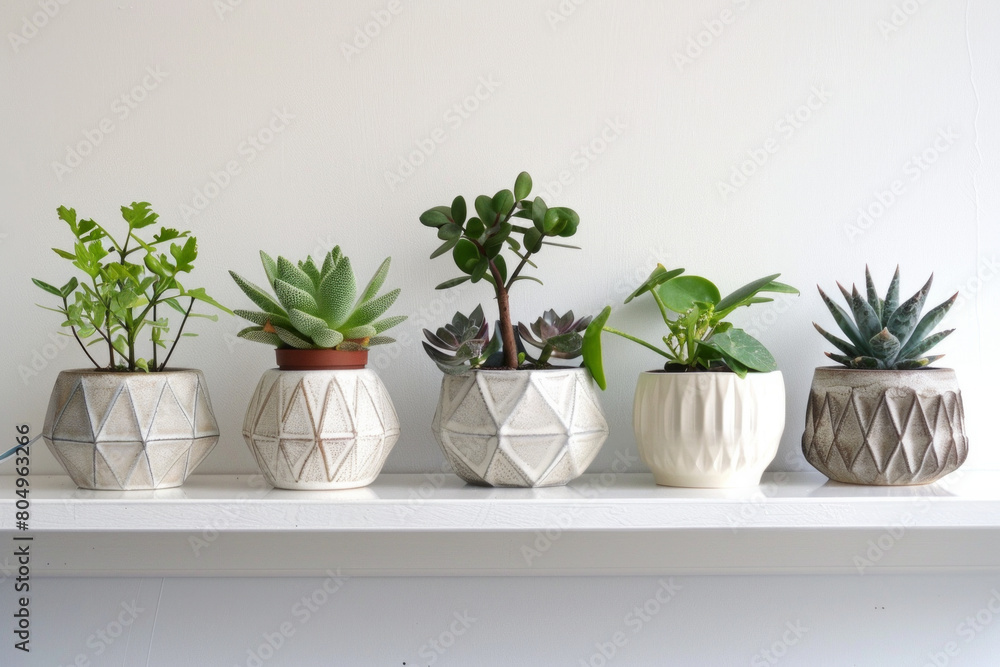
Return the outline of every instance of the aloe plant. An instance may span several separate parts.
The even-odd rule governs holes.
[[[831,299],[818,287],[820,295],[838,325],[849,340],[844,340],[829,333],[814,322],[814,326],[821,335],[839,350],[841,354],[826,352],[826,356],[847,367],[857,369],[891,369],[902,370],[923,368],[945,355],[925,356],[928,351],[954,331],[954,329],[931,333],[958,298],[958,293],[920,317],[933,280],[933,274],[921,289],[909,299],[900,304],[900,275],[897,267],[884,298],[879,297],[870,273],[866,266],[866,295],[862,296],[855,285],[850,293],[838,282],[838,286],[850,310],[846,311]]]
[[[383,333],[405,320],[407,316],[392,316],[379,319],[397,299],[400,288],[378,295],[388,274],[391,258],[386,258],[358,297],[355,275],[350,262],[338,246],[326,255],[319,265],[311,257],[295,263],[279,256],[277,262],[261,250],[260,255],[268,283],[275,296],[230,270],[230,275],[241,289],[261,310],[235,310],[236,314],[254,323],[237,334],[242,338],[283,348],[359,350],[395,341]]]
[[[146,202],[134,202],[119,209],[128,227],[123,237],[116,238],[105,227],[91,219],[80,220],[75,209],[60,206],[57,210],[59,218],[68,225],[74,237],[73,250],[53,249],[56,254],[69,261],[84,274],[83,280],[73,277],[60,287],[32,278],[36,286],[59,299],[62,306],[46,309],[59,313],[63,319],[62,326],[68,328],[94,366],[108,370],[156,372],[165,370],[179,339],[196,335],[183,330],[192,316],[217,320],[217,316],[192,312],[195,302],[202,302],[226,313],[233,314],[207,294],[203,288],[186,288],[180,282],[181,275],[192,271],[198,255],[197,241],[190,233],[163,226],[149,239],[144,240],[137,231],[155,226],[159,217]],[[166,338],[171,329],[164,305],[180,313],[183,317],[172,339]],[[108,363],[102,366],[87,349],[94,344],[107,345]],[[147,359],[139,356],[140,333],[148,330],[151,353]],[[160,348],[166,351],[161,361]]]
[[[542,283],[537,277],[522,274],[528,266],[537,268],[532,259],[545,245],[576,248],[551,239],[573,237],[579,225],[579,216],[574,210],[563,207],[548,207],[541,197],[529,198],[533,182],[528,172],[521,172],[516,178],[513,190],[502,189],[493,196],[481,195],[474,200],[474,215],[467,218],[467,203],[462,196],[456,197],[450,206],[437,206],[426,211],[420,217],[421,223],[436,230],[443,243],[431,254],[431,259],[450,252],[458,269],[464,274],[440,284],[436,289],[447,289],[467,282],[476,283],[484,281],[490,284],[498,305],[500,339],[502,343],[502,368],[517,369],[521,363],[510,308],[509,292],[516,282],[527,280]],[[510,272],[504,254],[505,249],[518,260]],[[528,224],[518,224],[514,218],[526,219]]]
[[[603,367],[601,333],[606,331],[637,343],[666,358],[664,369],[670,371],[726,370],[744,378],[748,372],[769,372],[778,369],[775,360],[763,344],[743,330],[735,327],[724,318],[739,308],[772,301],[770,297],[759,296],[761,292],[798,294],[798,290],[776,280],[781,274],[766,276],[745,285],[724,297],[714,283],[702,277],[683,274],[684,269],[668,270],[660,263],[639,287],[624,300],[626,304],[640,295],[649,294],[655,302],[668,332],[662,338],[664,348],[606,325],[612,311],[609,305],[590,323],[584,335],[583,358],[601,389],[607,386]]]

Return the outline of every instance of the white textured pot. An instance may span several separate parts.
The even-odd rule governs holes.
[[[969,455],[961,393],[955,372],[946,368],[930,368],[915,370],[859,370],[840,367],[822,367],[815,370],[806,412],[806,422],[802,440],[803,453],[810,463],[833,481],[867,485],[906,485],[931,483],[960,467]]]
[[[752,486],[758,484],[764,470],[776,455],[785,422],[785,396],[782,374],[777,371],[769,373],[749,373],[743,380],[731,372],[700,372],[688,373],[644,372],[639,376],[634,401],[633,426],[641,459],[651,469],[658,484],[683,487],[714,488]]]
[[[219,432],[203,374],[198,370],[177,369],[154,373],[127,373],[80,369],[60,372],[51,395],[42,435],[50,449],[76,484],[82,488],[100,490],[147,490],[180,486],[197,465],[201,463],[218,442]]]
[[[264,373],[250,402],[244,423],[243,434],[267,481],[275,487],[296,490],[326,490],[362,487],[369,484],[377,477],[400,432],[398,418],[388,392],[376,373],[370,369],[301,371],[270,369]]]
[[[432,427],[434,435],[457,474],[468,483],[487,486],[530,487],[563,485],[582,474],[592,461],[607,437],[609,430],[590,372],[583,368],[535,370],[478,370],[459,376],[445,375]]]

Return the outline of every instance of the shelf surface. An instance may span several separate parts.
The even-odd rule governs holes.
[[[345,574],[388,575],[603,574],[793,572],[872,572],[1000,570],[1000,472],[960,470],[936,484],[912,487],[863,487],[831,483],[817,473],[766,473],[759,487],[723,490],[658,487],[649,474],[589,474],[564,487],[536,489],[499,489],[468,486],[452,474],[385,474],[369,487],[354,490],[297,492],[273,489],[255,475],[194,475],[180,488],[145,492],[99,492],[77,489],[66,476],[31,477],[30,535],[42,557],[34,562],[40,574],[129,575],[307,575],[340,569]],[[16,499],[12,477],[0,477],[0,530],[14,532]]]

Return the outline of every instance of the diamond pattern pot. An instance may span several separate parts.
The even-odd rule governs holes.
[[[296,490],[323,490],[361,487],[371,483],[379,473],[400,432],[397,415],[388,393],[377,374],[370,369],[297,371],[270,369],[263,374],[249,405],[243,429],[244,437],[268,482],[275,487]]]
[[[803,454],[810,463],[833,481],[869,485],[905,485],[930,483],[957,469],[967,459],[968,447],[961,394],[954,370],[941,368],[899,371],[891,370],[859,370],[835,367],[816,368],[806,411],[805,429],[802,439]]]
[[[563,485],[582,474],[593,460],[606,439],[609,429],[589,372],[584,368],[502,371],[477,370],[460,376],[444,375],[439,401],[432,425],[434,435],[457,474],[468,483],[487,486],[530,487]]]
[[[219,432],[203,374],[197,370],[174,370],[156,373],[124,373],[82,369],[63,371],[58,375],[50,399],[42,434],[49,448],[76,484],[82,488],[100,490],[148,490],[180,486],[216,445]]]
[[[639,375],[634,401],[633,426],[641,459],[650,467],[658,484],[679,487],[718,488],[752,486],[758,484],[764,470],[776,455],[785,423],[785,395],[782,374],[777,371],[769,373],[750,373],[743,379],[730,372],[696,372],[688,373],[644,372]]]

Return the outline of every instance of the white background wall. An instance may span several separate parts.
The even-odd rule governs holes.
[[[419,331],[490,298],[482,288],[435,294],[432,286],[455,273],[447,260],[427,261],[437,241],[416,219],[429,206],[510,187],[519,170],[529,170],[549,201],[580,212],[579,251],[547,250],[539,259],[546,288],[522,282],[514,297],[515,316],[531,320],[548,306],[588,314],[620,301],[658,261],[710,277],[725,290],[778,270],[804,293],[737,316],[773,350],[787,379],[789,425],[773,469],[806,469],[798,444],[809,380],[826,347],[809,322],[829,323],[813,286],[862,280],[866,261],[883,287],[898,261],[909,293],[935,271],[934,304],[960,289],[964,298],[948,319],[959,330],[941,347],[963,382],[971,441],[970,468],[998,468],[1000,456],[990,418],[1000,363],[990,344],[999,324],[1000,124],[1000,4],[986,0],[619,2],[421,2],[401,0],[384,28],[370,22],[389,2],[70,2],[11,0],[0,5],[0,142],[0,261],[4,274],[2,424],[29,423],[39,432],[51,384],[60,369],[85,365],[80,351],[51,345],[57,317],[32,305],[47,299],[27,279],[66,280],[70,268],[47,249],[67,244],[68,233],[54,212],[61,203],[111,225],[121,204],[148,199],[167,223],[195,231],[202,251],[193,280],[234,308],[248,305],[226,270],[260,278],[257,250],[298,258],[340,244],[365,273],[391,254],[390,285],[404,287],[396,312],[410,315],[397,345],[372,356],[394,399],[405,430],[385,469],[391,472],[439,470],[442,458],[428,433],[440,375],[419,348]],[[939,583],[900,579],[832,583],[754,579],[704,584],[720,605],[696,602],[634,648],[633,665],[685,640],[717,645],[717,665],[746,663],[784,623],[809,612],[819,648],[853,630],[879,642],[905,624],[910,630],[887,663],[860,652],[848,662],[824,662],[822,647],[805,664],[912,664],[949,637],[955,615],[986,604],[990,581],[957,578]],[[448,658],[466,665],[473,646],[502,656],[516,632],[535,627],[527,645],[553,656],[587,656],[653,581],[533,581],[517,583],[361,582],[358,588],[389,602],[388,621],[366,635],[381,664],[401,664],[454,611],[479,604],[482,636]],[[253,471],[254,463],[238,433],[247,401],[261,371],[274,363],[271,350],[233,338],[243,323],[226,317],[219,324],[196,323],[201,337],[178,348],[177,364],[205,369],[224,436],[202,472]],[[222,630],[210,664],[228,664],[284,611],[285,582],[168,582],[163,589],[175,596],[171,639],[150,664],[183,664],[162,656],[190,641],[184,630],[200,627],[199,645],[216,637],[205,610],[183,622],[194,606],[249,615],[239,637]],[[658,362],[639,348],[609,340],[610,387],[603,399],[614,433],[592,470],[607,470],[616,452],[633,448],[629,418],[635,375]],[[88,582],[49,582],[51,601],[72,600],[52,623],[106,614]],[[613,316],[620,327],[657,337],[650,304],[635,302]],[[70,658],[95,623],[75,624],[43,665]],[[402,182],[388,177],[434,133],[445,138]],[[346,602],[328,617],[357,636],[376,626],[357,621]],[[260,151],[244,143],[273,123],[284,127]],[[34,473],[60,472],[48,452],[35,448]],[[217,193],[211,178],[231,161],[240,171]],[[237,601],[257,590],[277,606],[271,612]],[[90,136],[101,140],[78,164],[66,155]],[[557,625],[559,640],[537,631],[542,618]],[[512,598],[490,613],[485,603],[495,594]],[[117,606],[131,583],[122,582],[107,604]],[[317,633],[301,650],[330,640],[328,631]],[[344,50],[367,27],[375,36]],[[771,147],[762,167],[745,162]],[[578,614],[600,600],[602,614]],[[969,648],[962,664],[982,664]],[[859,209],[876,215],[858,224]]]

